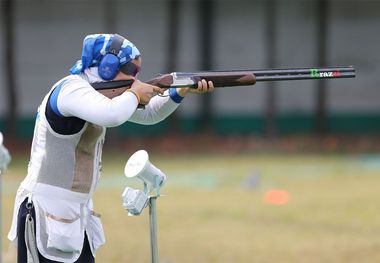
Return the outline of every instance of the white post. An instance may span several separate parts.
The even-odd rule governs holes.
[[[151,262],[153,263],[157,263],[158,259],[157,239],[157,234],[156,227],[157,229],[156,212],[156,202],[157,196],[151,196],[149,200],[149,209],[150,229],[151,249]]]

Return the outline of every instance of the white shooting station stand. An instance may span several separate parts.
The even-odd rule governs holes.
[[[123,206],[129,211],[129,215],[133,215],[135,216],[140,215],[144,208],[148,205],[149,207],[150,234],[151,248],[151,263],[158,263],[157,232],[157,227],[156,204],[157,198],[160,197],[160,190],[166,179],[166,175],[160,170],[150,163],[148,154],[145,150],[140,150],[133,154],[129,159],[126,164],[124,171],[126,177],[131,178],[135,177],[141,180],[144,185],[144,191],[132,189],[133,188],[126,187],[122,195]]]

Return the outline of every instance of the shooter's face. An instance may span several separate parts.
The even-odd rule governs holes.
[[[137,66],[136,67],[137,70],[130,75],[124,73],[120,71],[119,72],[113,80],[115,81],[118,80],[123,80],[134,79],[136,78],[138,74],[142,64],[141,57],[139,57],[139,58],[131,60],[131,64],[132,63]]]

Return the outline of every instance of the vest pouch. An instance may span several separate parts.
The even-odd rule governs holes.
[[[83,245],[84,237],[84,232],[81,227],[81,222],[79,214],[77,217],[69,219],[70,218],[60,218],[46,212],[45,213],[46,227],[47,237],[47,249],[56,249],[66,253],[80,253],[82,249]]]
[[[82,208],[88,197],[84,194],[77,193],[53,186],[40,183],[37,183],[33,190],[32,200],[36,211],[36,231],[37,247],[42,256],[55,262],[75,262],[80,256],[83,246],[85,234],[85,214]]]
[[[93,251],[95,251],[99,249],[105,242],[105,236],[100,217],[100,215],[93,213],[92,212],[89,222],[88,232],[91,239],[90,241],[92,245]]]

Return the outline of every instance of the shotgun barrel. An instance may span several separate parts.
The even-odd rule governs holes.
[[[257,82],[272,81],[300,80],[313,79],[340,78],[354,78],[356,74],[354,66],[348,66],[344,67],[335,67],[313,68],[298,68],[280,69],[246,70],[211,71],[191,72],[175,72],[168,74],[159,75],[155,78],[146,82],[163,88],[176,87],[189,87],[196,88],[199,80],[204,79],[208,81],[213,81],[214,87],[221,87],[240,86],[253,85]]]
[[[166,74],[161,74],[154,78],[145,82],[163,88],[178,87],[176,88],[187,87],[196,88],[199,80],[204,79],[208,81],[212,81],[215,87],[223,87],[242,86],[253,85],[257,82],[274,81],[301,80],[311,79],[311,80],[335,78],[354,78],[356,75],[354,66],[347,66],[345,67],[334,67],[312,68],[299,68],[277,69],[243,70],[213,71],[187,72],[174,72]],[[121,80],[108,82],[94,83],[91,85],[98,90],[112,90],[124,87],[125,88],[131,86],[134,80]]]

